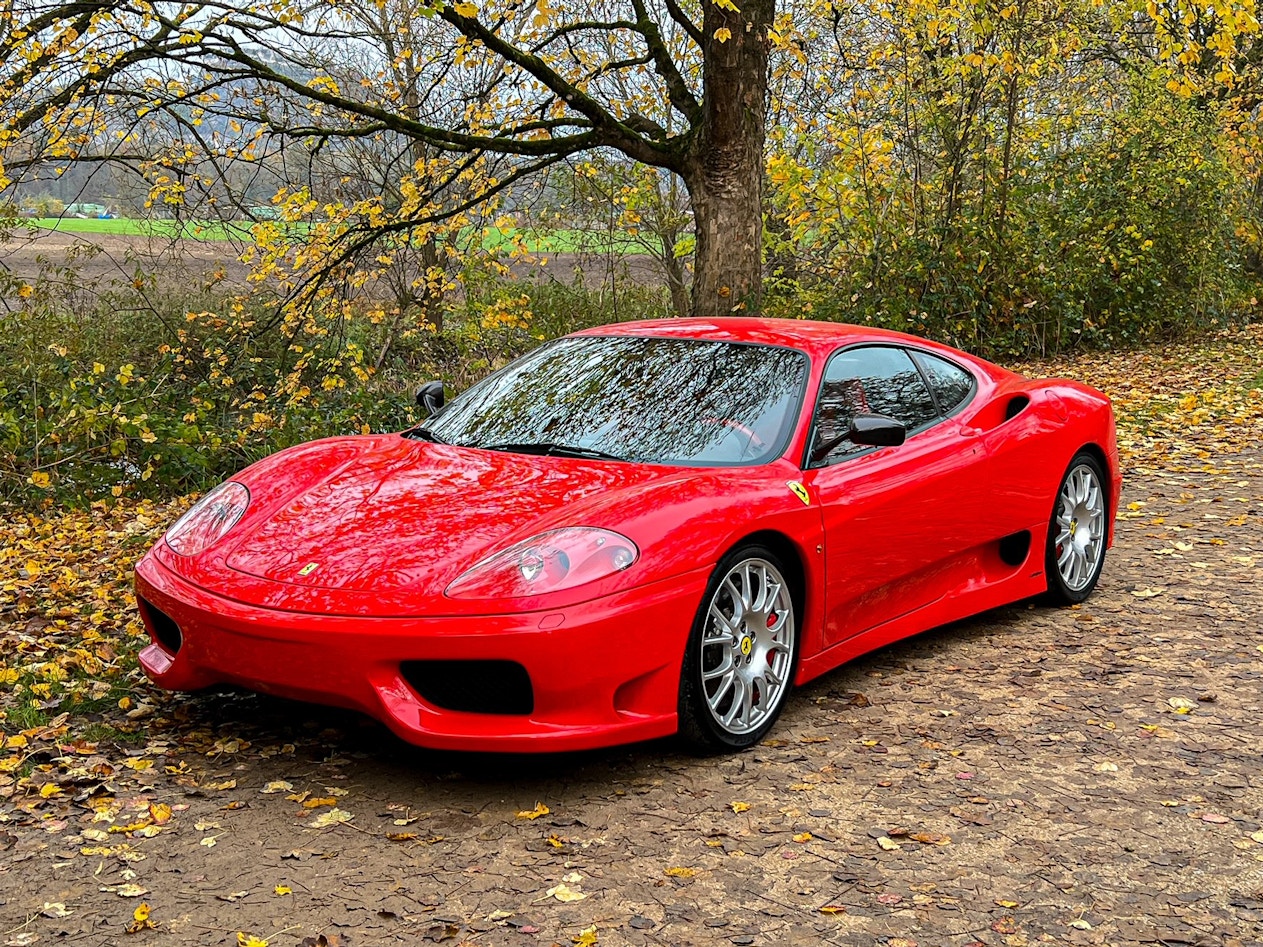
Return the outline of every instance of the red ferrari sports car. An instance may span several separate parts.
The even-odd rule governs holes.
[[[136,594],[152,642],[139,655],[146,673],[162,687],[185,690],[225,683],[282,696],[358,709],[383,721],[404,739],[433,748],[528,751],[579,749],[681,733],[703,747],[738,750],[764,738],[796,685],[899,638],[1041,592],[1071,604],[1089,596],[1101,572],[1121,486],[1111,404],[1100,392],[1071,381],[1034,381],[945,346],[887,331],[805,321],[727,318],[632,322],[585,331],[545,344],[446,403],[434,382],[417,394],[431,418],[402,433],[329,438],[278,452],[214,489],[177,521],[136,567]]]

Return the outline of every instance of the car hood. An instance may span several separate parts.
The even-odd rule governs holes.
[[[418,592],[437,594],[479,559],[547,528],[582,524],[589,499],[614,493],[634,493],[672,475],[671,467],[526,455],[431,444],[396,437],[362,440],[350,458],[318,475],[299,492],[275,503],[272,509],[243,523],[223,563],[237,573],[312,588],[378,593],[408,587]]]

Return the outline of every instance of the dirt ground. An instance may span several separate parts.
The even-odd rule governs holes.
[[[994,945],[1246,945],[1263,943],[1263,582],[1263,452],[1256,441],[1236,454],[1164,450],[1160,437],[1128,472],[1117,536],[1096,595],[1077,609],[1022,603],[883,649],[796,691],[770,739],[749,753],[699,760],[664,742],[576,755],[537,757],[473,756],[416,751],[354,714],[246,695],[148,696],[132,711],[143,727],[129,744],[29,737],[28,777],[5,784],[0,804],[0,945],[450,945]],[[35,634],[8,606],[9,634]]]

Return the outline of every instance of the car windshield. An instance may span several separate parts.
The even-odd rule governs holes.
[[[532,352],[460,395],[418,431],[422,436],[456,445],[520,452],[699,466],[751,465],[768,461],[781,452],[799,410],[808,367],[806,354],[779,346],[654,337],[581,336],[559,339]]]

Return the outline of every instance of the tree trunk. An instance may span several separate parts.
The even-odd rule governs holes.
[[[769,30],[774,16],[775,0],[741,0],[739,13],[711,1],[704,3],[703,121],[691,147],[682,173],[694,211],[696,240],[692,311],[697,317],[760,311],[762,300],[762,211]]]

